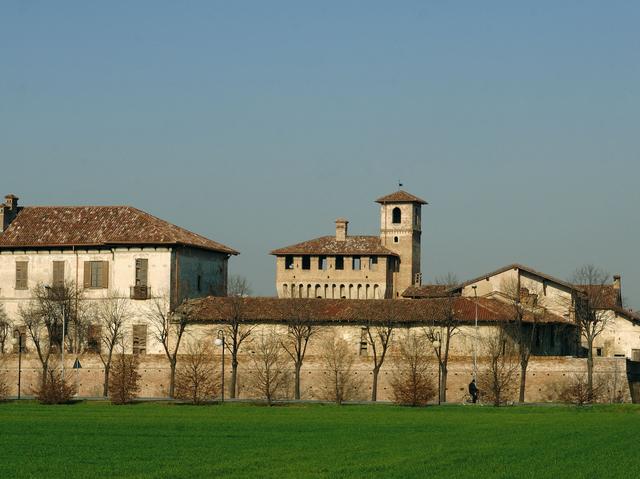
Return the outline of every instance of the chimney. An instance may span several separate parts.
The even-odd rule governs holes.
[[[339,218],[335,221],[336,225],[336,241],[346,241],[348,225],[348,221],[344,218]]]
[[[619,291],[620,289],[621,291],[621,276],[618,274],[613,276],[613,288]]]
[[[0,205],[0,233],[4,232],[8,228],[10,224],[15,218],[17,214],[18,208],[18,197],[14,195],[10,194],[5,196],[5,203]]]
[[[617,295],[616,302],[617,300],[617,306],[622,307],[623,301],[622,302],[621,281],[621,275],[617,274],[613,276],[613,289],[616,291]]]

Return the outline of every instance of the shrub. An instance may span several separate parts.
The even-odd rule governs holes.
[[[186,354],[181,359],[176,372],[175,391],[175,397],[181,399],[189,401],[195,404],[201,404],[206,401],[214,399],[218,392],[218,385],[219,375],[215,369],[214,360],[214,356],[209,346],[203,342],[199,342],[188,345]]]
[[[355,357],[349,344],[335,333],[327,335],[323,342],[320,357],[326,371],[323,379],[325,395],[326,399],[334,401],[338,404],[358,396],[361,382],[357,378],[353,369]]]
[[[559,397],[561,401],[570,404],[581,406],[598,402],[602,397],[603,389],[602,382],[595,381],[591,390],[589,390],[586,376],[582,375],[576,375],[574,378],[566,383],[563,389],[560,390]]]
[[[398,369],[391,383],[394,399],[397,404],[412,406],[424,406],[435,397],[437,393],[436,382],[433,378],[433,370],[431,358],[426,352],[427,346],[423,338],[415,333],[408,333],[406,339],[399,345],[399,356],[396,361]]]
[[[138,371],[139,365],[139,361],[136,355],[126,355],[123,353],[117,355],[112,366],[109,384],[109,395],[110,399],[113,404],[125,404],[129,403],[136,398],[140,389],[139,382],[141,377]]]
[[[40,377],[39,388],[33,391],[38,401],[43,404],[62,404],[70,402],[72,398],[76,393],[76,389],[74,384],[68,382],[66,377],[63,379],[61,371],[57,369],[49,369],[44,377]]]

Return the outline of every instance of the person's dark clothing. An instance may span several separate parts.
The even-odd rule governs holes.
[[[478,399],[478,395],[479,391],[475,383],[475,381],[472,381],[469,385],[468,390],[469,388],[469,394],[471,395],[473,403],[476,403]]]

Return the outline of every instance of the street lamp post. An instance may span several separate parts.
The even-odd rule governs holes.
[[[217,337],[215,341],[215,346],[222,346],[222,359],[221,382],[221,402],[224,403],[225,374],[225,346],[226,348],[224,332],[223,330],[218,330]]]
[[[21,398],[21,362],[23,346],[22,339],[22,335],[20,330],[16,330],[17,337],[14,332],[13,344],[18,346],[18,390],[17,397],[19,401]]]
[[[477,285],[473,285],[472,288],[474,292],[475,314],[475,326],[473,358],[473,376],[477,385],[477,351],[478,329],[478,308]]]
[[[441,395],[442,391],[441,387],[442,373],[441,345],[441,337],[439,332],[436,332],[434,336],[432,344],[434,348],[439,352],[437,352],[438,360],[438,405],[441,405]]]

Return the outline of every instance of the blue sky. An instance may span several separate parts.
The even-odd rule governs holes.
[[[273,295],[275,270],[271,249],[333,232],[335,217],[346,216],[352,233],[376,234],[379,227],[376,197],[395,191],[398,181],[430,203],[423,213],[423,271],[427,281],[450,271],[465,279],[516,261],[565,279],[586,262],[623,275],[624,293],[632,307],[640,308],[639,220],[640,3],[634,2],[275,2],[49,2],[7,1],[0,3],[0,192],[20,195],[23,204],[130,204],[238,249],[242,254],[230,261],[231,272],[248,276],[256,294]]]

